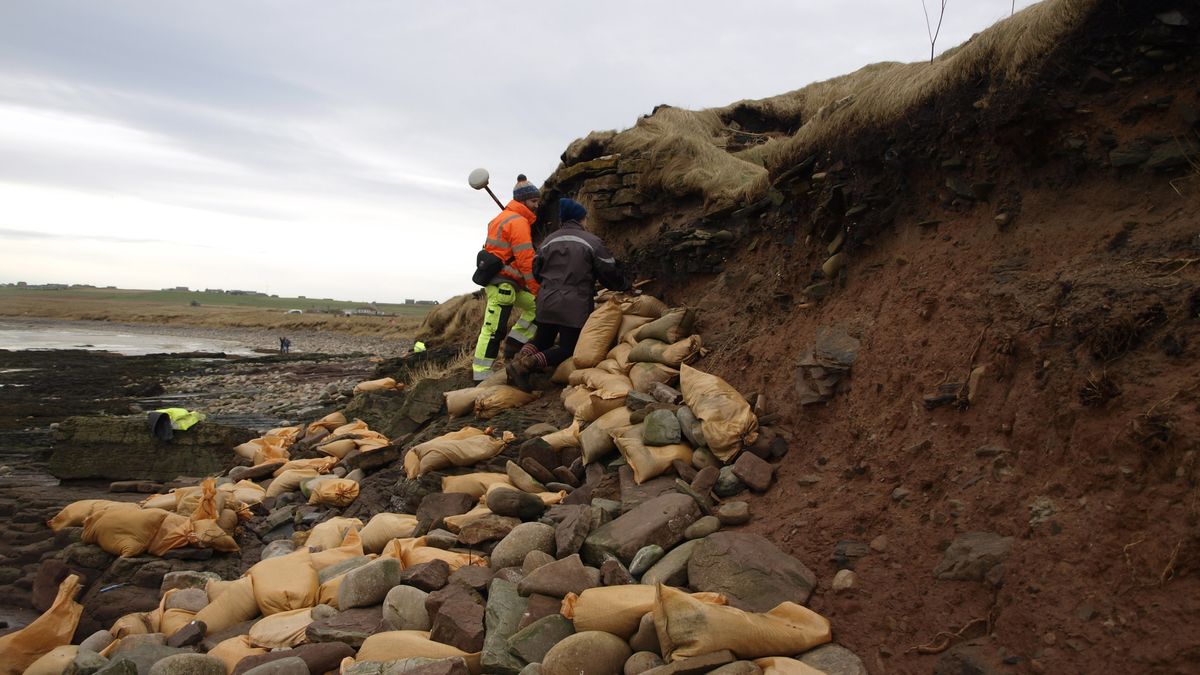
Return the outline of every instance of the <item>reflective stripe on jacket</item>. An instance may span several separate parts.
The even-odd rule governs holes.
[[[534,294],[538,293],[539,283],[533,278],[532,269],[535,252],[531,237],[531,227],[537,216],[521,202],[513,200],[508,203],[504,210],[489,223],[487,238],[484,249],[505,261],[505,265],[497,277],[493,279],[493,283],[509,282]]]
[[[597,236],[585,230],[577,221],[566,221],[543,241],[534,263],[534,274],[542,287],[538,295],[536,321],[540,324],[553,324],[569,327],[582,327],[594,307],[594,286],[596,281],[613,290],[625,290],[629,285],[612,254]]]

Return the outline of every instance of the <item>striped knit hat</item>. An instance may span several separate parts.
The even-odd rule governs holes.
[[[530,199],[539,198],[541,195],[539,190],[535,185],[528,181],[524,174],[519,174],[513,190],[513,199],[517,201],[525,201]]]

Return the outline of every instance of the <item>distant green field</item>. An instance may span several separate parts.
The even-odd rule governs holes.
[[[106,301],[147,303],[190,306],[193,301],[203,306],[238,307],[285,310],[298,309],[306,312],[319,311],[337,311],[371,306],[369,302],[311,298],[276,297],[260,295],[241,295],[195,291],[116,289],[92,288],[73,288],[62,290],[47,290],[13,287],[0,287],[0,300],[38,298],[60,300]],[[432,309],[432,305],[376,303],[374,307],[382,313],[406,316],[424,316]]]

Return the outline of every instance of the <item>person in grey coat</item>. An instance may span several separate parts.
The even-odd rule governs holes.
[[[611,290],[626,291],[631,285],[612,254],[600,238],[584,229],[587,210],[576,201],[563,198],[559,203],[561,225],[543,241],[533,262],[533,275],[541,286],[536,303],[536,335],[522,349],[506,369],[510,384],[526,391],[530,390],[528,377],[533,372],[554,368],[572,356],[582,328],[593,310],[596,281]]]

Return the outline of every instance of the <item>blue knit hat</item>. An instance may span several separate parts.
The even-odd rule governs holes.
[[[535,185],[528,181],[524,174],[519,174],[518,181],[514,187],[513,192],[513,199],[517,201],[524,201],[535,198],[540,198],[541,195],[539,190]]]
[[[564,198],[559,200],[560,221],[564,222],[571,221],[581,221],[587,216],[587,210],[583,205],[576,201],[568,198]]]

